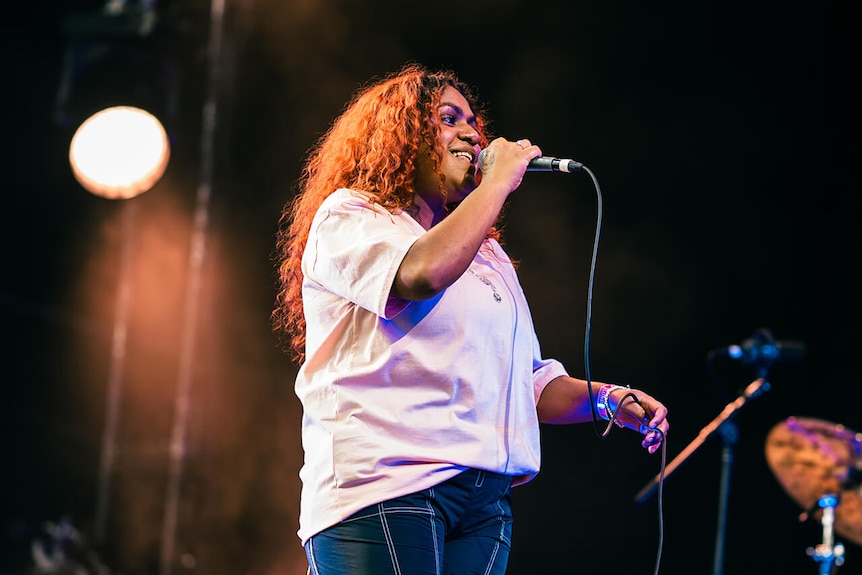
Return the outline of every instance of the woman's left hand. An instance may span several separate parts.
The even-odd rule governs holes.
[[[641,445],[651,453],[656,453],[669,429],[669,423],[667,419],[668,410],[663,404],[645,392],[635,389],[618,388],[611,393],[611,403],[614,408],[622,400],[622,405],[617,414],[616,424],[633,430],[645,435]]]

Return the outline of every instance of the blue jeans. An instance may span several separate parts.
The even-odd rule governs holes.
[[[336,525],[317,534],[306,542],[305,549],[311,575],[503,575],[506,570],[511,543],[512,525],[511,502],[511,477],[474,469],[470,469],[435,487],[367,507]]]

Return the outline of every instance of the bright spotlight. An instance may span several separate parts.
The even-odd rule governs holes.
[[[153,115],[141,109],[127,106],[118,106],[105,109],[94,114],[81,124],[71,140],[69,157],[73,173],[78,182],[91,193],[111,199],[125,199],[132,198],[151,189],[162,176],[167,166],[170,154],[168,138],[164,127]]]

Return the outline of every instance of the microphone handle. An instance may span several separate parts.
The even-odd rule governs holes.
[[[531,160],[527,168],[527,172],[561,172],[570,173],[583,169],[583,164],[573,160],[542,156]]]

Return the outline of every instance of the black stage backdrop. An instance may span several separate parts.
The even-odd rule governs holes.
[[[587,174],[528,174],[506,207],[505,244],[517,259],[545,355],[560,358],[573,374],[640,387],[665,401],[671,411],[668,463],[758,375],[752,366],[721,358],[707,365],[709,351],[744,342],[760,330],[808,348],[804,362],[775,362],[767,372],[770,390],[735,413],[735,442],[714,433],[643,503],[634,496],[661,471],[661,453],[649,457],[631,432],[616,430],[602,440],[591,425],[543,428],[544,468],[534,481],[515,490],[516,524],[509,573],[653,573],[660,549],[662,574],[714,573],[716,558],[727,574],[816,573],[820,567],[805,551],[822,541],[819,522],[799,520],[800,505],[783,489],[765,456],[767,433],[789,416],[812,417],[862,430],[859,413],[858,207],[860,159],[857,19],[848,2],[588,2],[553,0],[539,4],[513,0],[420,4],[389,0],[229,0],[225,2],[159,2],[156,32],[143,38],[94,38],[63,34],[70,13],[96,14],[102,2],[31,3],[4,19],[2,39],[5,185],[0,306],[5,335],[2,350],[2,569],[16,575],[33,569],[32,548],[52,523],[70,522],[111,572],[132,575],[179,573],[289,575],[306,572],[297,528],[300,408],[291,388],[295,369],[268,328],[274,294],[273,239],[281,206],[290,197],[304,154],[361,84],[411,61],[456,70],[486,101],[495,134],[535,141],[547,154],[579,159],[596,175],[604,202],[588,340],[585,332],[590,264],[597,225],[597,191]],[[128,202],[93,197],[74,181],[67,160],[68,140],[86,108],[111,102],[131,92],[160,111],[172,140],[171,164],[156,188]],[[131,290],[122,355],[112,345],[118,287],[125,277]],[[862,542],[838,533],[847,550],[842,573],[862,573]],[[99,474],[104,435],[117,444],[110,474]],[[120,387],[116,426],[107,427],[109,380]],[[95,516],[99,495],[106,495],[103,521]],[[732,445],[733,465],[723,466],[724,446]]]

